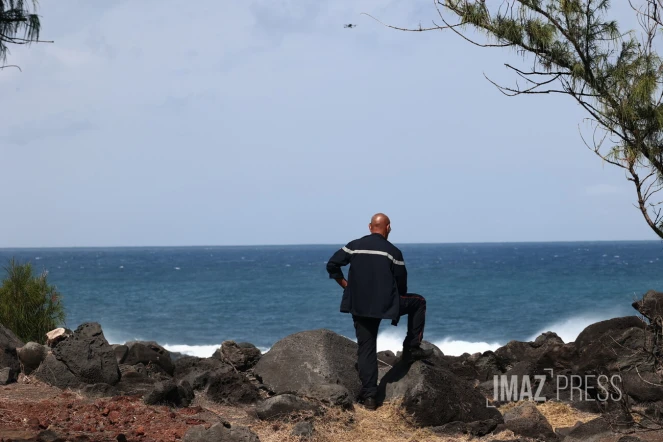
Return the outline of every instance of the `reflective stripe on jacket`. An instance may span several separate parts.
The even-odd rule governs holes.
[[[357,316],[397,320],[399,316],[399,295],[407,294],[407,273],[402,253],[399,249],[380,234],[374,233],[352,241],[337,251],[329,260],[327,264],[327,271],[331,279],[344,279],[342,267],[350,263],[347,287],[344,291],[340,311],[346,313],[350,313]]]

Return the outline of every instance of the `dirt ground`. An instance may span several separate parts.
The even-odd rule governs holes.
[[[0,388],[0,439],[23,440],[33,438],[47,428],[66,440],[90,441],[137,440],[148,442],[180,440],[189,427],[196,425],[210,425],[221,420],[219,416],[198,406],[188,408],[176,409],[160,406],[145,406],[140,397],[129,397],[125,396],[99,399],[89,399],[70,391],[64,391],[42,384],[14,384]]]
[[[198,425],[210,426],[221,421],[247,426],[259,435],[261,442],[301,441],[299,437],[289,435],[296,421],[262,422],[256,418],[252,407],[227,407],[212,403],[198,396],[191,407],[177,409],[164,406],[145,406],[140,397],[120,397],[91,399],[70,391],[62,391],[39,382],[25,378],[21,383],[0,387],[0,441],[35,441],[54,442],[54,433],[63,440],[80,442],[113,441],[164,442],[179,441],[190,427]],[[299,416],[313,422],[315,431],[309,442],[345,441],[350,442],[394,442],[514,440],[519,439],[508,431],[482,438],[473,438],[469,436],[441,437],[428,430],[413,427],[400,407],[386,404],[373,413],[356,406],[354,412],[331,409],[321,416]],[[554,427],[572,426],[578,421],[587,422],[597,415],[578,412],[562,404],[547,403],[538,406]]]

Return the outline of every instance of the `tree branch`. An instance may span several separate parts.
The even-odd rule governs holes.
[[[414,28],[403,28],[390,25],[384,23],[370,14],[362,12],[360,15],[365,15],[371,18],[386,27],[389,28],[401,31],[412,32],[423,32],[435,30],[441,30],[447,28],[442,28],[436,25],[435,27],[429,28],[422,28],[421,25],[418,29]]]

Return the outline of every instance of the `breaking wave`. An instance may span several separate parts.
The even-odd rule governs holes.
[[[550,325],[543,328],[538,332],[526,340],[532,341],[542,333],[550,331],[555,332],[565,343],[574,342],[582,331],[588,326],[597,322],[617,317],[628,315],[634,313],[628,313],[621,309],[616,309],[605,312],[593,314],[588,314],[576,316],[555,322]]]
[[[495,350],[503,344],[496,342],[489,343],[487,342],[472,342],[446,338],[441,340],[432,340],[432,343],[438,347],[445,355],[458,356],[464,353],[468,353],[472,354],[489,350]],[[402,345],[405,335],[405,329],[401,330],[393,330],[385,331],[379,334],[377,343],[378,351],[390,350],[396,353],[402,349]]]
[[[523,340],[532,341],[542,333],[550,331],[555,332],[566,343],[575,341],[580,332],[589,325],[604,320],[624,315],[629,313],[616,310],[602,313],[581,315],[558,321],[542,328],[536,333]],[[507,342],[472,341],[450,338],[442,339],[428,339],[446,355],[457,356],[467,353],[471,354],[490,350],[494,351]],[[390,350],[395,353],[401,350],[406,331],[404,327],[386,329],[378,334],[377,347],[378,351]],[[216,345],[202,345],[168,344],[162,345],[169,351],[199,357],[210,357],[220,347],[220,343]],[[105,334],[110,343],[121,343],[131,340],[140,340],[139,338],[123,339],[111,332]],[[264,353],[268,351],[269,347],[257,347]],[[356,342],[353,336],[348,338]],[[514,336],[513,339],[521,339]]]

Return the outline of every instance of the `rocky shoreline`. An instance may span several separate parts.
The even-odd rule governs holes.
[[[149,441],[182,440],[188,442],[282,440],[365,440],[358,436],[324,434],[325,418],[361,432],[361,419],[371,414],[354,403],[360,387],[356,369],[356,343],[327,329],[300,332],[283,338],[265,354],[249,343],[224,342],[210,359],[172,354],[155,342],[131,342],[121,345],[109,345],[98,323],[84,323],[74,331],[58,329],[48,334],[48,344],[24,343],[0,325],[0,386],[0,432],[0,441],[132,440]],[[632,305],[640,315],[612,319],[589,325],[573,343],[564,343],[553,331],[542,334],[533,342],[512,341],[495,351],[450,357],[428,342],[436,352],[430,360],[405,363],[393,352],[380,352],[380,398],[383,408],[399,415],[419,440],[479,440],[610,441],[618,442],[663,441],[663,293],[651,291]],[[540,410],[543,403],[554,403],[594,418],[564,427],[553,426]],[[258,432],[257,428],[271,428],[276,438]],[[282,434],[286,422],[290,433]]]

